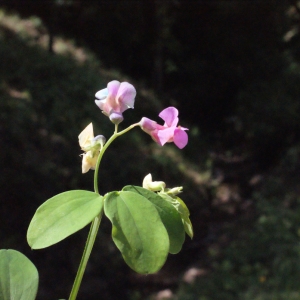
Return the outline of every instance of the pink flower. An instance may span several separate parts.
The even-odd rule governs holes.
[[[179,120],[178,117],[178,110],[174,107],[168,107],[162,111],[158,116],[165,121],[164,125],[160,125],[156,123],[156,122],[145,117],[141,118],[140,125],[142,130],[149,134],[153,139],[157,143],[162,146],[168,142],[173,142],[178,148],[182,149],[187,145],[188,141],[188,134],[184,131],[189,129],[177,125]]]
[[[107,88],[101,90],[96,93],[95,96],[97,99],[95,101],[96,105],[102,110],[105,115],[107,115],[114,124],[119,124],[123,119],[122,113],[129,108],[133,108],[136,94],[136,91],[133,85],[129,84],[128,82],[124,82],[120,83],[119,81],[115,80],[108,83]]]

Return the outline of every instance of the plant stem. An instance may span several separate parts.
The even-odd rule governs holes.
[[[86,267],[89,258],[94,244],[103,213],[103,209],[98,216],[94,219],[91,225],[88,237],[86,243],[82,258],[79,266],[69,298],[69,300],[75,300],[77,296],[81,283]]]
[[[110,138],[105,144],[101,150],[96,164],[94,178],[94,191],[97,193],[99,193],[98,184],[98,175],[100,163],[102,159],[104,153],[111,143],[118,137],[122,135],[135,127],[139,125],[139,123],[134,123],[136,124],[133,124],[127,128],[123,130],[118,133],[117,130],[117,125],[116,125],[114,134],[110,137]]]
[[[92,222],[84,250],[81,260],[74,282],[69,298],[69,300],[75,300],[77,296],[81,283],[86,267],[88,261],[93,247],[103,214],[103,207],[99,215],[95,217],[95,218]],[[98,183],[98,176],[100,163],[104,154],[106,150],[109,146],[117,137],[122,135],[130,130],[135,127],[139,125],[139,122],[130,126],[122,131],[118,133],[118,125],[116,125],[114,133],[101,149],[97,161],[95,169],[94,178],[94,191],[99,194]]]

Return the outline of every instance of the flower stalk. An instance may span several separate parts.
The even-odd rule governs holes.
[[[95,217],[95,218],[92,222],[89,233],[81,260],[74,282],[69,298],[69,300],[75,300],[77,296],[82,280],[89,258],[98,232],[102,217],[103,213],[103,207],[99,215]],[[99,154],[95,168],[94,179],[94,189],[95,193],[99,194],[98,183],[98,176],[100,164],[103,156],[106,150],[115,139],[120,136],[124,134],[132,129],[137,126],[139,126],[139,123],[136,123],[119,132],[118,131],[118,124],[115,125],[115,129],[114,133],[101,149]]]

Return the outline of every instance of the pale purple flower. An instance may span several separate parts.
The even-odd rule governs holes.
[[[123,119],[122,113],[129,108],[133,108],[135,99],[136,93],[134,86],[127,82],[121,82],[115,80],[108,83],[107,88],[101,90],[96,93],[95,96],[97,99],[95,101],[96,105],[100,108],[105,115],[109,117],[111,121],[115,124],[119,124]]]
[[[156,122],[145,117],[141,118],[140,125],[142,130],[149,134],[153,139],[157,143],[162,146],[168,142],[173,142],[178,148],[182,149],[187,145],[188,141],[188,136],[185,131],[189,129],[177,125],[179,120],[178,117],[178,110],[174,107],[168,107],[161,112],[158,116],[165,121],[164,125],[160,125],[156,123]]]

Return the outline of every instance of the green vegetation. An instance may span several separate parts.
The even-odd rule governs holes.
[[[47,299],[47,294],[56,297],[66,297],[82,252],[86,232],[59,245],[40,255],[32,252],[24,239],[30,220],[38,206],[45,200],[60,192],[73,189],[92,189],[92,172],[81,175],[81,151],[78,142],[78,135],[89,122],[93,121],[96,134],[112,135],[113,127],[102,116],[100,111],[94,103],[94,93],[105,86],[108,81],[114,79],[124,80],[115,74],[99,70],[99,62],[90,56],[84,63],[76,61],[76,56],[50,54],[32,38],[24,28],[16,34],[14,29],[2,24],[1,28],[0,61],[0,122],[2,147],[0,164],[1,172],[0,184],[1,192],[1,239],[3,248],[12,248],[20,250],[33,261],[33,256],[37,258],[34,262],[41,271],[41,285],[38,296]],[[146,172],[158,173],[168,169],[169,183],[172,187],[172,177],[183,176],[175,164],[169,168],[174,158],[170,158],[169,166],[158,164],[155,153],[159,148],[139,128],[125,139],[120,138],[111,148],[102,163],[99,185],[102,194],[127,184],[141,184]],[[86,281],[96,276],[100,281],[105,279],[109,287],[104,288],[97,285],[95,294],[110,293],[105,299],[114,299],[124,294],[124,286],[128,288],[131,284],[125,274],[131,272],[122,261],[117,249],[110,244],[110,225],[107,221],[98,239],[95,252],[100,254],[92,259],[92,264],[97,265],[91,274],[86,276]],[[138,121],[135,115],[158,115],[158,105],[148,97],[139,94],[135,110],[125,113],[126,121],[119,127]],[[126,277],[116,285],[115,277],[118,272]],[[24,25],[18,17],[12,16],[14,26],[20,23],[20,27]],[[61,275],[55,275],[59,283],[47,280],[59,271]],[[63,257],[69,257],[68,253],[72,253],[72,261],[63,261]],[[2,17],[7,21],[10,17],[2,13]],[[72,50],[73,44],[64,46]],[[48,260],[50,251],[55,253]],[[80,246],[71,248],[74,243]]]
[[[169,4],[148,11],[161,20],[165,20],[159,38],[150,29],[154,22],[140,5],[133,4],[152,20],[147,27],[141,13],[134,22],[129,12],[133,8],[124,4],[115,5],[108,15],[94,1],[87,1],[87,5],[81,8],[84,29],[78,35],[72,24],[72,10],[61,10],[61,28],[57,27],[52,54],[47,51],[47,32],[49,24],[43,13],[39,14],[38,6],[30,13],[30,6],[22,11],[26,15],[39,15],[25,19],[0,11],[0,134],[1,138],[0,163],[0,195],[1,242],[2,248],[13,248],[22,252],[36,265],[40,275],[40,287],[38,299],[52,299],[66,297],[75,274],[85,240],[86,231],[38,253],[31,251],[25,241],[26,230],[36,209],[44,200],[64,191],[74,189],[91,189],[92,173],[81,175],[81,159],[77,136],[88,123],[93,122],[96,134],[111,135],[112,127],[100,116],[100,111],[93,102],[95,92],[103,88],[111,79],[128,80],[136,86],[138,94],[134,111],[125,111],[124,128],[142,115],[158,120],[157,115],[161,108],[170,105],[179,106],[181,125],[189,128],[189,145],[181,153],[171,145],[161,148],[155,145],[150,138],[137,129],[125,139],[120,138],[106,155],[102,165],[99,188],[102,193],[130,184],[140,185],[147,169],[157,181],[163,179],[170,188],[183,181],[184,191],[182,198],[189,206],[195,233],[193,241],[186,241],[180,254],[169,257],[165,266],[160,273],[142,278],[134,275],[124,263],[110,240],[110,223],[104,222],[84,280],[87,288],[82,290],[79,299],[99,299],[99,293],[105,300],[154,298],[158,291],[170,288],[176,300],[212,300],[216,299],[269,300],[300,299],[300,188],[299,184],[300,166],[300,87],[299,46],[298,30],[299,14],[292,1],[257,1],[256,6],[228,1],[214,1],[212,5],[204,1],[195,1],[192,10],[180,0],[178,8]],[[159,59],[155,37],[163,44],[163,77],[158,71],[160,66],[154,64],[152,58]],[[198,270],[193,281],[186,280],[184,274],[193,267]],[[103,35],[91,31],[91,27],[103,29]],[[96,54],[75,44],[87,44]],[[161,93],[157,95],[145,86],[152,86]],[[122,75],[122,71],[137,79],[132,80]],[[132,33],[116,39],[125,30]],[[154,71],[158,82],[154,83],[151,75]],[[118,31],[108,38],[117,25]],[[105,22],[112,27],[101,27]],[[115,69],[107,70],[104,65]]]

